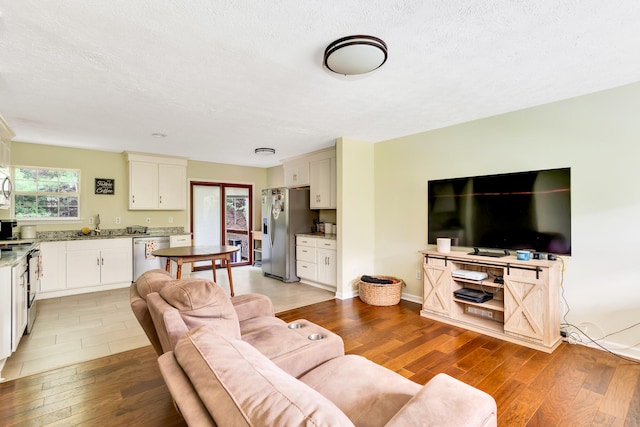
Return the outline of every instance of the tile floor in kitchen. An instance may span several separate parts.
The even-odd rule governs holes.
[[[91,293],[43,300],[39,300],[39,315],[30,334],[22,337],[18,349],[7,361],[2,371],[2,379],[7,380],[17,378],[82,361],[90,360],[144,346],[150,344],[129,306],[129,288],[115,290]],[[242,266],[233,268],[234,288],[236,295],[248,293],[260,293],[268,296],[272,299],[276,313],[334,298],[335,293],[299,283],[285,283],[264,277],[259,267]],[[219,284],[228,291],[228,278],[225,270],[219,269],[217,275]],[[192,273],[196,277],[212,278],[211,270]]]

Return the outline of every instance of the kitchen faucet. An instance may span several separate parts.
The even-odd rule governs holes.
[[[96,235],[100,235],[101,234],[100,225],[100,219],[99,214],[97,214],[95,223],[96,225],[94,230],[94,234]]]

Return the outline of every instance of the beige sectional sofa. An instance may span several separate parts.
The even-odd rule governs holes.
[[[347,355],[334,358],[316,367],[297,379],[286,373],[249,343],[219,334],[215,328],[204,326],[192,330],[178,342],[174,351],[165,354],[159,358],[160,370],[177,405],[189,426],[391,426],[395,427],[420,426],[496,426],[496,404],[491,396],[444,374],[439,374],[423,387],[358,355]]]
[[[441,373],[423,387],[360,356],[344,354],[343,340],[337,335],[306,320],[298,320],[288,324],[274,316],[271,300],[261,295],[243,295],[231,298],[216,284],[204,279],[174,280],[160,269],[144,274],[131,289],[131,306],[157,351],[161,371],[178,409],[190,426],[293,426],[297,425],[338,426],[411,426],[416,425],[469,426],[496,426],[496,406],[492,396]]]

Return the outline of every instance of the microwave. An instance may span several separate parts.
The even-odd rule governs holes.
[[[0,209],[8,209],[11,204],[11,195],[13,191],[13,187],[10,176],[7,170],[3,169],[0,169]]]

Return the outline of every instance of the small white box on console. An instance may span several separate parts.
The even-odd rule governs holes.
[[[467,270],[459,269],[461,270],[456,270],[452,272],[452,276],[454,277],[472,280],[477,280],[479,281],[488,278],[488,274],[485,272]]]

